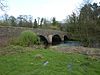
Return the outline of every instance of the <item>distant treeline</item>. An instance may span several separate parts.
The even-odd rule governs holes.
[[[51,20],[45,19],[47,18],[43,18],[37,17],[36,19],[32,19],[34,18],[30,15],[19,15],[16,19],[14,16],[10,16],[6,14],[2,16],[1,16],[0,20],[1,18],[0,22],[0,26],[9,26],[22,27],[36,28],[45,28],[58,29],[61,27],[61,22],[55,20],[57,19],[54,17],[53,16]]]

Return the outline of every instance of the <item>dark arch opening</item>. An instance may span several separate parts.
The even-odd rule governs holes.
[[[48,41],[47,40],[44,36],[40,35],[38,35],[40,39],[40,41],[43,45],[47,46],[45,45],[48,45]]]
[[[64,37],[64,42],[66,42],[70,40],[65,34]]]
[[[52,38],[52,45],[56,45],[61,43],[62,41],[59,35],[54,35]]]

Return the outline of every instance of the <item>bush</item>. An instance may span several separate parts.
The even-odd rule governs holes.
[[[27,46],[31,46],[37,44],[41,43],[40,42],[38,36],[33,32],[29,30],[25,31],[24,30],[16,40],[13,40],[12,44],[14,45]]]

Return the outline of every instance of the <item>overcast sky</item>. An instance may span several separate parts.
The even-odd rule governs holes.
[[[82,2],[82,0],[8,0],[8,3],[9,9],[7,13],[10,15],[12,15],[16,17],[19,15],[31,15],[35,18],[39,17],[43,17],[47,18],[56,17],[58,21],[59,19],[61,22],[61,20],[66,18],[66,16],[70,14],[74,11],[77,10],[77,9],[80,5]],[[99,2],[100,0],[94,0],[94,2]]]

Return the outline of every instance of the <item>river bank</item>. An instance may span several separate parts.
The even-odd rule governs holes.
[[[62,45],[58,45],[56,46],[50,46],[51,49],[62,52],[67,53],[78,53],[86,55],[100,58],[100,48],[91,48],[79,46],[68,46]]]

